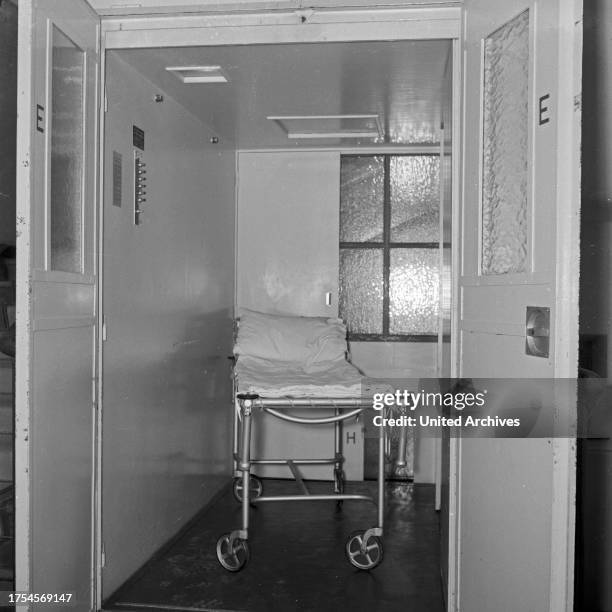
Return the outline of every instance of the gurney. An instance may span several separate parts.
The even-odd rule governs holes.
[[[227,571],[238,572],[249,562],[249,522],[251,505],[287,501],[298,502],[335,501],[340,508],[345,501],[365,501],[377,505],[377,523],[373,527],[351,533],[346,542],[345,549],[347,560],[359,570],[371,570],[383,560],[385,428],[379,426],[378,481],[377,499],[367,495],[346,493],[342,446],[342,423],[358,417],[372,402],[364,395],[364,375],[347,360],[346,328],[339,319],[278,316],[243,310],[237,325],[237,335],[234,351],[234,425],[233,448],[234,473],[233,494],[242,506],[241,527],[218,538],[216,551],[219,562]],[[294,424],[334,426],[334,457],[316,458],[251,458],[252,419],[259,413],[264,413]],[[251,472],[254,465],[286,465],[298,485],[300,494],[264,496],[262,481]],[[328,465],[333,468],[333,494],[311,494],[299,470],[300,465]],[[299,416],[291,409],[301,409]]]

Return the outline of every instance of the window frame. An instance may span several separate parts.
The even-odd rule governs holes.
[[[382,342],[418,342],[429,343],[438,342],[439,334],[393,334],[389,333],[390,307],[390,262],[392,249],[435,249],[439,251],[447,245],[439,240],[438,242],[400,242],[391,240],[391,193],[390,174],[391,158],[404,157],[440,157],[440,153],[432,153],[417,152],[413,153],[360,153],[340,154],[340,165],[343,158],[352,157],[367,157],[372,158],[383,157],[383,223],[382,242],[349,242],[339,240],[339,254],[345,249],[373,249],[382,251],[383,259],[383,293],[382,316],[382,333],[357,333],[348,331],[348,341]],[[339,208],[342,204],[340,199]],[[439,170],[441,178],[441,167]]]

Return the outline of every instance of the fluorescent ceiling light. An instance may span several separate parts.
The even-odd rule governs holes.
[[[226,83],[230,80],[219,65],[209,65],[207,66],[176,66],[166,67],[166,70],[173,73],[185,83],[189,84],[194,83]]]
[[[375,114],[344,114],[340,115],[314,115],[284,116],[267,116],[268,120],[275,121],[285,132],[290,139],[381,139],[383,135],[379,115]]]

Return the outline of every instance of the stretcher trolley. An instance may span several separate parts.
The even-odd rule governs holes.
[[[362,396],[363,375],[346,360],[346,329],[337,319],[329,319],[330,323],[344,344],[342,359],[330,359],[330,350],[317,350],[316,355],[324,359],[280,361],[260,347],[248,354],[245,349],[246,342],[240,343],[240,331],[235,352],[237,359],[234,370],[235,406],[233,447],[234,469],[233,493],[241,505],[241,526],[218,539],[216,550],[219,562],[227,571],[238,572],[249,562],[249,518],[251,506],[273,502],[294,501],[298,502],[335,501],[340,506],[346,501],[365,501],[377,505],[377,523],[351,534],[345,544],[346,557],[353,566],[361,570],[371,570],[383,560],[383,540],[386,427],[378,427],[378,485],[376,498],[367,495],[346,493],[342,444],[342,428],[344,420],[357,418],[372,403]],[[252,458],[251,453],[252,422],[257,413],[265,413],[296,425],[334,426],[334,457],[318,458]],[[265,496],[261,479],[251,473],[255,465],[287,465],[300,490],[299,494]],[[333,472],[333,491],[329,494],[311,494],[301,475],[299,465],[329,465]],[[292,334],[291,318],[300,329],[310,322],[316,328],[321,319],[297,317],[280,317],[280,323],[272,321],[273,332],[280,325],[282,334],[272,333],[275,351]],[[305,342],[311,352],[321,345],[312,340],[312,334],[305,333]],[[251,317],[241,316],[240,330],[256,315],[260,318],[271,316],[248,312]],[[324,349],[329,349],[329,334],[323,329]],[[294,409],[300,409],[299,416]]]

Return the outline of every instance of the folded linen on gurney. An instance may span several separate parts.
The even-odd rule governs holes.
[[[344,359],[330,362],[321,362],[305,366],[300,363],[269,360],[243,355],[237,361],[235,371],[238,393],[256,393],[263,397],[277,398],[282,397],[360,397],[363,377],[358,369]]]
[[[346,328],[343,322],[336,318],[272,315],[243,309],[240,314],[238,333],[234,350],[237,360],[234,372],[239,393],[256,393],[263,397],[275,398],[284,397],[302,398],[307,397],[360,397],[363,374],[347,360]]]

